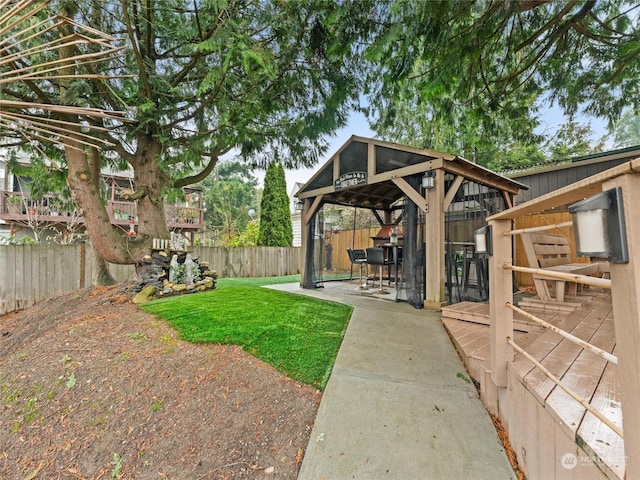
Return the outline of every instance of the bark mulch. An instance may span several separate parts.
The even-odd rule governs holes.
[[[317,390],[284,377],[273,368],[234,346],[190,344],[179,339],[177,333],[162,321],[137,309],[124,289],[116,286],[70,293],[44,301],[27,310],[0,317],[0,479],[244,479],[296,479],[322,394]]]

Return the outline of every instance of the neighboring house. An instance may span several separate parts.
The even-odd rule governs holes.
[[[301,234],[302,230],[301,209],[301,205],[295,196],[298,191],[303,185],[302,183],[296,182],[290,194],[290,208],[291,218],[293,230],[293,238],[292,247],[301,247],[302,238]]]
[[[631,147],[578,157],[566,161],[540,166],[535,166],[526,170],[501,172],[504,175],[528,186],[529,190],[523,190],[516,198],[516,204],[520,204],[584,179],[636,158],[640,157],[640,146]]]
[[[58,195],[53,194],[37,200],[31,198],[29,186],[31,179],[13,174],[7,167],[7,150],[0,148],[0,236],[20,238],[26,236],[43,241],[55,236],[82,235],[84,231],[84,221],[81,210],[71,201],[65,201]],[[102,175],[107,193],[107,209],[112,225],[121,230],[123,234],[135,235],[138,221],[135,202],[125,200],[124,193],[134,189],[132,175],[125,172],[108,172],[104,171]],[[193,243],[195,233],[204,228],[202,193],[201,188],[184,188],[185,200],[165,205],[165,211],[169,230],[181,233]]]

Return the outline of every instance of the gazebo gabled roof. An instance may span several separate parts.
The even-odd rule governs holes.
[[[313,176],[295,195],[301,199],[322,196],[323,202],[379,209],[390,209],[395,202],[403,197],[404,193],[394,180],[400,178],[436,170],[442,170],[488,186],[513,195],[528,187],[455,155],[357,136],[352,136]]]

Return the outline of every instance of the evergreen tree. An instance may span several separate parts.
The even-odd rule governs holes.
[[[204,192],[204,200],[206,205],[205,220],[212,227],[222,229],[222,245],[226,246],[233,239],[246,229],[251,219],[249,212],[258,210],[258,197],[257,180],[253,175],[251,168],[248,164],[234,160],[219,163],[211,175],[201,182]]]
[[[322,0],[276,2],[248,1],[103,0],[87,2],[52,0],[48,2],[2,2],[21,5],[20,22],[5,14],[4,37],[13,39],[4,43],[0,75],[12,79],[11,87],[0,90],[0,130],[5,135],[6,125],[4,105],[21,105],[12,109],[13,118],[31,118],[32,128],[11,133],[3,145],[24,145],[35,153],[32,159],[57,156],[74,198],[83,211],[88,235],[100,257],[115,264],[137,264],[149,253],[153,238],[167,238],[169,233],[162,199],[170,192],[202,181],[213,172],[220,158],[235,148],[243,159],[261,167],[280,161],[290,168],[315,164],[328,148],[328,136],[345,125],[359,90],[361,30],[368,24],[373,3],[369,0],[340,3]],[[138,233],[135,238],[123,236],[112,227],[99,184],[101,167],[108,165],[133,170],[135,190],[127,198],[137,202]],[[114,36],[115,47],[97,54]],[[43,134],[41,125],[51,125],[55,133]],[[97,37],[92,44],[86,44],[86,37]],[[55,135],[63,127],[65,135]]]
[[[640,117],[634,109],[627,109],[618,122],[613,126],[612,131],[614,135],[614,146],[620,148],[640,145]]]
[[[289,207],[289,198],[286,189],[286,184],[284,168],[281,164],[271,163],[267,169],[265,179],[264,189],[261,203],[260,224],[258,236],[258,246],[292,246],[293,238],[293,231]]]
[[[640,3],[620,0],[563,2],[543,0],[521,1],[428,1],[393,0],[377,3],[376,18],[379,28],[366,48],[365,56],[369,61],[367,88],[364,93],[368,101],[367,111],[378,138],[456,153],[483,165],[498,165],[503,168],[519,167],[535,163],[547,138],[533,134],[539,125],[538,111],[546,105],[556,105],[572,122],[578,114],[616,121],[626,107],[638,107],[640,70],[637,21]],[[576,144],[558,154],[581,154],[586,146]],[[551,141],[566,142],[558,136]]]

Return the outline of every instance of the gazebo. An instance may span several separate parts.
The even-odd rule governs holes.
[[[315,288],[321,268],[322,236],[317,233],[321,223],[317,218],[326,204],[369,209],[375,216],[382,229],[398,227],[402,229],[403,265],[403,287],[407,299],[414,307],[438,310],[447,303],[446,288],[451,282],[451,271],[446,268],[447,252],[454,246],[472,246],[474,230],[485,225],[487,217],[513,206],[515,196],[526,186],[455,155],[356,136],[352,136],[295,194],[302,209],[302,244],[301,287]]]

